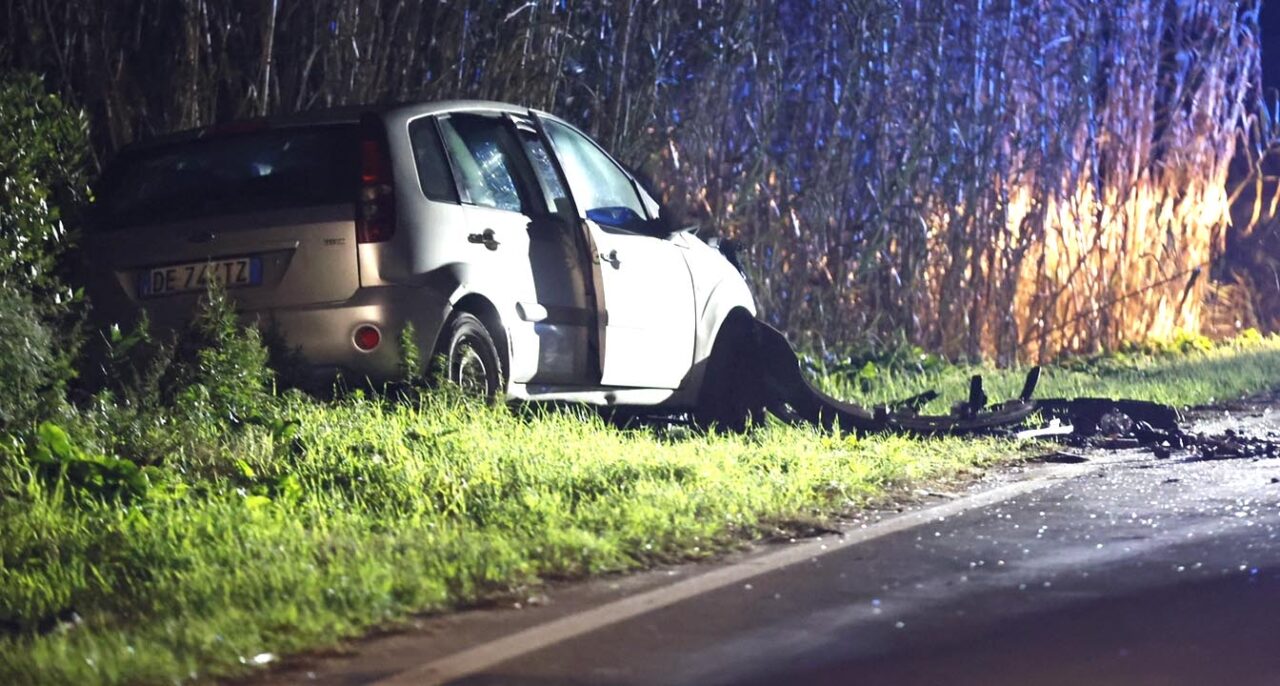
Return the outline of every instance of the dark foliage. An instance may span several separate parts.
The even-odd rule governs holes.
[[[61,402],[63,386],[67,376],[62,357],[58,354],[54,336],[29,300],[11,290],[0,290],[0,385],[4,386],[0,394],[0,433],[30,429],[38,418],[46,415]]]
[[[86,121],[82,114],[46,92],[41,80],[29,74],[0,75],[0,388],[0,431],[28,431],[39,417],[53,414],[61,405],[65,386],[72,376],[71,362],[76,351],[75,312],[70,306],[77,297],[58,275],[63,256],[74,241],[64,222],[63,207],[78,207],[86,194],[84,161],[88,147]]]
[[[87,120],[79,110],[66,106],[58,96],[47,93],[41,80],[33,75],[20,73],[0,74],[0,193],[0,289],[28,294],[44,309],[54,309],[69,302],[73,295],[58,277],[59,260],[74,241],[65,215],[79,209],[87,198],[86,157],[88,150]]]

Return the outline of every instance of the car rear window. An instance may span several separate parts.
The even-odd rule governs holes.
[[[348,203],[354,202],[359,171],[356,125],[329,125],[261,130],[220,135],[158,147],[144,148],[123,154],[107,168],[97,187],[96,225],[104,230],[225,215]]]
[[[454,203],[459,203],[457,190],[449,170],[449,165],[433,117],[423,117],[410,122],[409,130],[421,187],[424,195],[431,200]]]

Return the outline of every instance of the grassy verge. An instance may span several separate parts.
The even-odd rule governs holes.
[[[772,425],[745,436],[708,436],[690,432],[618,431],[591,417],[558,412],[526,417],[443,398],[400,404],[357,399],[328,404],[290,395],[276,400],[270,418],[226,426],[176,415],[149,424],[136,419],[129,425],[148,439],[120,437],[109,409],[89,406],[62,420],[67,432],[48,430],[32,445],[8,447],[0,478],[0,683],[174,683],[252,670],[256,658],[316,647],[415,612],[456,607],[542,582],[711,555],[778,528],[789,529],[880,500],[894,488],[952,478],[1016,456],[1015,446],[995,440],[852,438]],[[1117,394],[1194,404],[1262,389],[1280,379],[1280,340],[1253,339],[1207,350],[1092,360],[1085,369],[1055,368],[1046,377],[1046,394]],[[825,382],[843,394],[870,401],[935,386],[960,399],[970,368],[923,373],[885,372],[873,386],[832,377]],[[124,445],[160,446],[138,476],[98,455],[119,454]],[[96,465],[87,482],[65,465],[52,474],[40,454],[74,454]],[[1010,393],[1021,383],[1018,373],[989,372],[991,388]]]
[[[1044,368],[1036,396],[1041,398],[1090,396],[1147,400],[1183,407],[1211,404],[1269,388],[1280,383],[1280,339],[1262,337],[1252,331],[1238,338],[1214,345],[1201,337],[1187,337],[1168,342],[1135,346],[1123,352],[1085,358],[1074,358]],[[1027,373],[1026,367],[1000,369],[986,365],[937,364],[929,355],[919,355],[919,365],[908,360],[885,366],[872,366],[849,373],[819,373],[820,386],[829,393],[873,406],[935,388],[943,395],[925,410],[944,413],[949,403],[965,399],[971,375],[983,374],[985,389],[994,402],[1017,396]]]
[[[661,437],[649,432],[619,432],[594,419],[558,414],[523,420],[503,411],[446,402],[392,405],[367,401],[326,406],[298,400],[285,413],[299,424],[298,433],[282,446],[268,429],[250,427],[191,454],[182,467],[191,476],[187,493],[131,507],[83,505],[71,508],[36,478],[26,479],[26,502],[7,502],[0,511],[0,541],[6,566],[0,574],[1,603],[30,618],[56,618],[52,632],[10,637],[0,643],[0,682],[163,682],[242,669],[241,660],[313,646],[413,611],[446,608],[549,578],[571,577],[711,554],[770,529],[857,507],[898,483],[944,477],[987,464],[1003,452],[990,442],[918,442],[897,437],[862,441],[778,427],[746,436]],[[71,627],[71,611],[83,620]]]

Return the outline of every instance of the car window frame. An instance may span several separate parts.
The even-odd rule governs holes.
[[[529,187],[531,170],[531,163],[519,142],[518,132],[507,113],[469,110],[460,110],[430,116],[434,118],[449,165],[461,205],[516,214],[531,218],[539,216],[534,199],[542,197],[541,190],[537,190],[536,195]],[[454,154],[444,138],[443,121],[456,117],[472,117],[492,120],[505,128],[516,144],[515,151],[502,150],[510,164],[509,169],[521,206],[520,210],[515,210],[478,203],[473,200],[463,182],[461,172]]]
[[[531,136],[543,149],[548,159],[555,182],[564,193],[564,197],[570,205],[576,208],[576,200],[564,174],[563,168],[551,142],[538,121],[529,114],[508,113],[507,117],[511,123],[529,172],[529,183],[538,198],[542,200],[538,207],[544,210],[544,214],[565,219],[572,218],[562,217],[560,209],[547,195],[552,189],[545,187],[543,178],[529,151],[524,144],[524,136]]]
[[[638,204],[644,212],[643,220],[652,221],[658,218],[651,214],[649,205],[644,201],[644,197],[641,193],[639,183],[627,168],[605,150],[597,141],[577,127],[564,120],[549,114],[541,112],[533,112],[536,117],[547,123],[553,123],[563,127],[583,138],[594,148],[627,179]],[[557,162],[563,170],[564,161],[561,153],[557,150],[549,132],[542,126],[543,135],[549,152],[556,157]],[[610,229],[638,235],[651,235],[643,232],[638,232],[610,225]],[[586,219],[585,210],[575,197],[574,202],[581,219]],[[568,193],[573,196],[574,192],[566,177],[564,181]]]
[[[463,205],[463,190],[460,185],[457,170],[447,148],[444,143],[443,132],[440,127],[439,116],[434,114],[425,114],[410,118],[405,123],[405,130],[414,164],[414,170],[420,192],[427,201],[452,205]],[[445,171],[454,190],[454,198],[442,199],[431,197],[427,192],[422,180],[421,168],[418,162],[417,151],[413,136],[414,125],[425,120],[429,120],[447,167]]]

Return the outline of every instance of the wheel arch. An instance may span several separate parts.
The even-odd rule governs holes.
[[[730,306],[719,322],[707,356],[698,365],[697,385],[694,395],[693,416],[698,425],[736,431],[745,430],[751,423],[762,421],[765,405],[761,391],[762,387],[754,376],[760,371],[754,368],[754,362],[758,357],[753,348],[755,339],[754,330],[756,322],[754,313],[744,305]]]
[[[504,383],[510,384],[510,362],[511,358],[510,339],[498,309],[489,299],[480,294],[472,292],[461,296],[452,305],[437,336],[433,350],[433,355],[438,355],[445,343],[444,338],[448,333],[450,324],[458,312],[466,312],[478,318],[488,331],[498,350]]]
[[[724,278],[708,292],[700,309],[695,355],[695,364],[709,357],[724,325],[731,317],[744,316],[754,319],[756,312],[755,304],[749,288],[741,277],[735,273],[733,278]]]
[[[751,324],[755,317],[754,312],[744,304],[730,304],[722,312],[717,312],[712,324],[706,329],[707,337],[699,346],[698,358],[693,368],[693,384],[689,391],[689,399],[695,403],[701,402],[708,379],[717,372],[712,368],[718,365],[725,356],[732,355],[736,341],[750,334]]]

